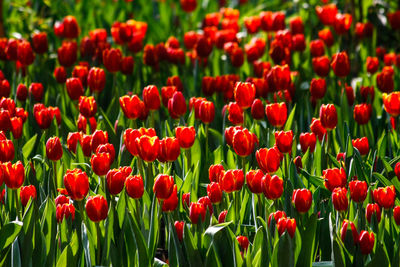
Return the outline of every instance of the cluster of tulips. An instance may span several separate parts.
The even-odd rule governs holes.
[[[395,91],[399,83],[400,56],[391,44],[382,42],[384,29],[398,35],[400,28],[400,11],[392,6],[369,5],[368,19],[364,18],[366,8],[360,0],[359,8],[322,1],[286,3],[287,11],[268,11],[262,2],[258,9],[250,7],[254,1],[217,1],[202,6],[196,0],[154,1],[151,11],[144,0],[127,1],[93,1],[104,20],[95,22],[79,13],[92,10],[84,1],[77,1],[76,15],[54,16],[32,33],[8,34],[0,42],[0,265],[90,266],[95,265],[139,266],[283,266],[400,265],[399,229],[400,225],[400,134],[400,92]],[[33,13],[41,6],[45,13],[56,8],[49,4],[37,3],[26,7]],[[120,19],[109,22],[107,8],[114,15]],[[161,31],[159,23],[172,29]]]

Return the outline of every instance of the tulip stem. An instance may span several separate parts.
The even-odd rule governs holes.
[[[239,224],[237,225],[240,225],[240,208],[239,210],[240,202],[240,191],[237,191],[232,194],[234,194],[235,208],[235,224],[237,220],[238,222],[239,220]]]
[[[186,161],[187,168],[186,171],[186,175],[189,171],[191,166],[191,153],[190,148],[188,149],[183,150],[185,151]]]
[[[152,162],[148,162],[147,165],[147,176],[146,189],[148,193],[151,192],[152,187],[153,185],[152,181],[153,175],[153,169]]]
[[[154,128],[154,121],[155,123],[154,115],[155,111],[154,110],[150,110],[150,115],[149,128]]]
[[[84,222],[84,211],[83,200],[77,201],[78,203],[78,207],[80,214],[82,222],[83,224]]]
[[[16,203],[16,210],[17,214],[16,215],[16,219],[20,218],[19,219],[21,222],[22,220],[22,215],[20,203],[18,197],[18,190],[16,189],[12,189],[13,193]]]
[[[144,178],[144,174],[143,167],[142,159],[141,158],[137,156],[136,159],[137,157],[137,163],[139,172],[142,178]]]
[[[262,201],[261,196],[260,194],[256,194],[258,202],[257,204],[258,210],[258,214],[259,212],[258,216],[262,217]]]
[[[100,265],[101,263],[100,264],[101,254],[101,231],[100,227],[99,222],[96,222],[95,225],[96,225],[97,239],[97,264]]]
[[[205,151],[205,160],[207,166],[208,163],[208,149],[209,151],[208,142],[208,135],[209,125],[207,124],[205,124],[205,136],[206,140]]]
[[[246,175],[246,157],[241,157],[241,163],[242,167],[241,165],[244,175]]]
[[[57,162],[55,161],[53,161],[53,167],[54,183],[54,197],[58,196],[57,195],[57,187],[58,189],[57,180],[57,174],[56,170]]]

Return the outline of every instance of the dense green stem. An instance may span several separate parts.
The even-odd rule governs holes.
[[[101,261],[100,263],[101,257],[101,231],[100,227],[99,222],[96,222],[95,225],[96,225],[97,239],[97,261],[96,259],[97,265],[101,265]]]
[[[16,219],[20,219],[18,220],[22,221],[22,212],[20,204],[18,197],[18,190],[16,189],[12,189],[12,190],[16,204]]]

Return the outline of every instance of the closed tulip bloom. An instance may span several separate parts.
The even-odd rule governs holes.
[[[293,138],[293,131],[291,130],[289,131],[281,131],[275,132],[275,139],[276,145],[281,153],[285,154],[290,152],[292,148]]]
[[[210,101],[203,101],[200,103],[199,110],[199,117],[202,122],[206,124],[207,124],[211,123],[214,119],[215,115],[215,110],[214,103]]]
[[[19,161],[13,164],[10,162],[4,163],[1,167],[3,174],[4,181],[7,187],[11,189],[17,189],[21,187],[24,182],[25,176],[25,172],[24,165]]]
[[[381,210],[378,204],[374,203],[368,203],[366,207],[366,218],[369,223],[371,223],[372,215],[374,214],[376,218],[378,223],[380,222],[381,218]]]
[[[18,139],[21,138],[22,134],[23,120],[19,117],[14,117],[10,119],[11,123],[11,131],[14,138],[14,139]]]
[[[234,135],[233,136],[232,145],[234,150],[236,154],[242,157],[245,157],[250,155],[254,150],[255,143],[258,143],[258,140],[256,136],[245,128],[246,129],[235,131]]]
[[[362,203],[365,199],[367,195],[368,191],[368,186],[366,182],[364,181],[354,180],[350,182],[349,181],[349,186],[351,199],[355,202],[360,203]]]
[[[358,242],[359,236],[356,228],[353,222],[350,221],[346,219],[342,221],[344,222],[343,223],[342,226],[340,230],[341,241],[345,242],[347,233],[349,231],[351,232],[354,244],[357,244]],[[350,229],[349,227],[350,225]]]
[[[86,207],[86,212],[90,220],[94,222],[99,222],[106,219],[108,214],[108,205],[107,201],[104,197],[100,195],[95,195],[97,196],[90,196],[87,201],[86,204],[85,209]]]
[[[361,138],[353,139],[352,142],[353,147],[357,149],[360,153],[363,157],[363,155],[367,155],[369,152],[369,144],[368,139],[367,137],[363,137]]]
[[[107,49],[103,50],[103,55],[102,53],[103,59],[103,63],[105,67],[110,73],[114,73],[119,71],[121,67],[122,59],[122,54],[120,50],[121,49],[110,48],[112,49]]]
[[[11,140],[7,140],[6,138],[2,136],[2,132],[0,132],[0,162],[6,162],[11,161],[14,159],[15,153],[14,145],[12,141]]]
[[[8,110],[0,109],[0,130],[3,131],[9,131],[11,127],[11,121],[10,112]],[[36,119],[36,116],[35,117]]]
[[[393,212],[393,216],[395,221],[397,225],[400,225],[400,206],[396,206],[395,208],[394,206]]]
[[[142,136],[135,139],[136,147],[140,158],[145,161],[148,162],[152,162],[157,159],[159,149],[159,145],[160,145],[158,137],[156,136],[151,137],[146,135],[142,135]]]
[[[375,242],[375,237],[373,232],[369,233],[366,231],[362,230],[360,233],[359,238],[359,243],[362,254],[367,255],[371,253],[373,249]]]
[[[245,82],[237,82],[235,86],[234,93],[235,100],[236,102],[243,110],[248,108],[251,107],[255,97],[255,92],[256,92],[254,84]]]
[[[369,122],[371,116],[372,110],[371,104],[362,103],[354,106],[353,116],[357,123],[361,125],[363,125]]]
[[[87,77],[87,82],[91,92],[95,92],[99,93],[102,92],[105,86],[106,82],[106,78],[105,73],[103,69],[96,67],[94,67],[90,69]]]
[[[337,121],[337,112],[335,106],[332,104],[326,104],[328,105],[322,104],[320,110],[320,118],[322,126],[327,130],[333,130],[335,127],[336,129]]]
[[[74,41],[64,41],[61,46],[57,49],[58,59],[59,62],[62,67],[68,68],[72,66],[75,62],[77,58],[77,43]]]
[[[262,179],[261,184],[263,191],[264,194],[267,199],[273,200],[277,199],[281,197],[284,189],[283,186],[283,180],[276,175],[272,176],[272,177],[268,174],[266,174]]]
[[[312,123],[310,125],[310,129],[318,138],[321,143],[323,138],[326,135],[327,131],[322,125],[320,119],[313,118],[312,121]]]
[[[239,191],[243,187],[244,181],[244,175],[242,170],[241,169],[237,169],[235,170],[231,170],[225,171],[219,182],[223,191],[227,192],[225,193],[230,193],[235,191]]]
[[[270,214],[268,218],[268,226],[269,228],[272,220],[273,218],[276,224],[278,222],[280,218],[286,218],[287,216],[285,212],[283,211],[277,210],[277,211]]]
[[[199,218],[204,222],[206,215],[206,207],[202,203],[198,203],[195,202],[191,203],[189,211],[189,217],[192,223],[192,224],[196,224],[199,222]]]
[[[384,93],[389,93],[393,91],[394,89],[394,70],[392,66],[385,66],[380,73],[377,74],[376,79],[376,83],[379,90]]]
[[[183,193],[182,196],[182,205],[185,209],[187,207],[185,206],[190,207],[190,202],[191,204],[190,197],[190,192],[186,193]]]
[[[184,88],[183,89],[183,84],[179,76],[170,76],[172,77],[168,77],[166,82],[167,84],[167,86],[175,86],[178,91],[182,92]]]
[[[169,113],[172,118],[177,119],[185,114],[187,110],[186,102],[184,97],[182,93],[178,91],[173,94],[172,98],[169,99],[168,104],[168,109]]]
[[[366,61],[366,65],[367,71],[369,74],[375,74],[379,67],[379,59],[376,57],[367,57]]]
[[[175,221],[174,226],[175,226],[175,230],[176,230],[179,241],[182,242],[183,238],[183,234],[185,222],[183,221]]]
[[[180,147],[178,139],[173,137],[166,137],[159,141],[159,149],[157,159],[161,162],[172,162],[176,160],[179,157],[180,153]]]
[[[227,144],[228,145],[232,147],[233,145],[233,137],[237,130],[238,131],[242,131],[244,128],[241,126],[232,126],[225,129],[224,134],[225,140]]]
[[[188,127],[176,127],[175,130],[175,135],[179,142],[180,147],[184,149],[189,149],[194,144],[196,133],[195,128],[192,126]]]
[[[338,187],[334,189],[332,193],[332,202],[334,206],[335,209],[340,212],[345,211],[347,210],[348,206],[347,189],[343,187],[342,188]]]
[[[37,195],[36,189],[35,186],[31,185],[27,186],[25,186],[21,187],[20,193],[20,197],[23,208],[24,206],[25,208],[28,203],[30,198],[34,199],[32,200],[36,199]]]
[[[173,177],[166,174],[159,174],[155,179],[154,185],[153,187],[153,191],[158,199],[161,200],[167,199],[172,193],[174,184],[174,180]]]
[[[139,98],[136,94],[130,97],[126,95],[119,98],[120,105],[122,110],[123,111],[125,116],[129,119],[133,119],[134,120],[140,117],[141,113],[144,108],[144,104]]]
[[[77,21],[75,17],[73,16],[65,16],[62,22],[63,28],[62,34],[64,38],[73,39],[78,37],[80,32],[80,29]]]
[[[307,212],[310,208],[312,204],[312,194],[310,190],[306,189],[297,189],[293,191],[292,200],[292,202],[296,209],[299,213],[303,213]]]
[[[32,46],[34,51],[38,54],[44,54],[48,49],[48,44],[47,33],[43,32],[37,32],[39,33],[34,33],[32,36]]]
[[[278,128],[282,128],[286,122],[287,118],[287,107],[285,102],[281,102],[283,103],[277,103],[269,104],[267,105],[265,110],[266,114],[268,120],[271,125]]]
[[[325,52],[324,49],[324,42],[322,40],[318,39],[314,40],[313,39],[310,43],[310,52],[313,58],[314,57],[318,57],[323,56]]]
[[[81,96],[79,99],[79,110],[82,115],[87,118],[94,117],[97,111],[97,105],[96,101],[93,96],[88,97],[84,96]]]
[[[312,63],[313,69],[316,74],[321,77],[325,77],[329,74],[330,68],[330,61],[328,57],[326,56],[322,56],[320,57],[316,57],[312,59]]]
[[[63,151],[60,140],[58,137],[52,137],[54,138],[49,138],[47,142],[46,143],[46,155],[49,159],[53,161],[57,161],[60,160],[63,154]]]
[[[83,153],[85,157],[90,157],[92,152],[91,145],[92,137],[93,136],[80,133],[81,136],[79,141],[82,148]]]
[[[76,153],[77,144],[81,137],[79,132],[71,132],[68,134],[67,141],[67,147],[70,152],[75,153]]]
[[[393,117],[397,117],[400,113],[400,92],[395,92],[388,94],[384,93],[382,96],[383,103],[385,111],[391,116]]]
[[[180,3],[182,10],[186,12],[186,13],[190,13],[194,11],[196,9],[197,5],[197,0],[180,0]]]
[[[44,91],[44,88],[42,84],[40,83],[32,83],[29,87],[29,92],[33,97],[36,102],[40,102],[42,99]]]
[[[335,168],[331,168],[333,169],[327,169],[323,171],[323,177],[325,186],[329,191],[333,192],[334,189],[338,187],[342,187],[346,186],[347,180],[345,171],[342,167],[341,169]]]
[[[397,162],[395,166],[394,171],[398,179],[400,180],[400,162]]]
[[[150,86],[146,86],[143,90],[143,100],[146,107],[150,110],[158,110],[160,107],[161,102],[159,93],[158,88],[154,85],[148,85]]]
[[[212,204],[218,204],[221,202],[222,198],[222,190],[219,184],[220,183],[212,182],[211,183],[207,185],[207,194]]]
[[[73,70],[72,73],[72,77],[77,78],[79,78],[83,86],[86,87],[87,85],[87,81],[89,70],[87,65],[83,64],[81,65],[76,65]]]
[[[246,182],[249,189],[252,193],[257,194],[261,194],[263,191],[262,185],[261,183],[264,176],[264,173],[260,170],[250,170],[246,175]]]
[[[67,74],[65,68],[63,66],[59,66],[54,69],[54,76],[57,82],[58,83],[62,84],[66,82],[67,78]]]
[[[32,48],[30,43],[28,41],[24,40],[23,40],[18,43],[17,53],[18,59],[18,60],[21,64],[26,66],[30,65],[34,62],[35,58],[35,55]]]
[[[162,204],[162,211],[165,212],[171,212],[175,210],[177,208],[178,204],[177,187],[177,185],[174,185],[173,190],[169,198],[165,199]]]
[[[198,203],[203,204],[207,211],[208,208],[208,210],[210,215],[214,214],[213,213],[213,207],[211,201],[208,196],[204,196],[206,197],[202,197],[198,199]]]
[[[348,56],[346,52],[340,52],[333,55],[332,60],[331,66],[334,72],[337,77],[345,77],[349,75],[350,71],[350,62]]]
[[[121,73],[125,74],[126,75],[131,75],[133,71],[134,65],[134,60],[132,56],[125,56],[127,57],[122,57],[121,68]]]
[[[115,156],[115,150],[113,145],[109,143],[104,143],[106,144],[101,144],[96,148],[97,149],[93,152],[97,154],[100,153],[109,153],[110,157],[110,163],[112,164],[114,162]]]
[[[72,222],[75,218],[75,208],[73,205],[73,204],[66,203],[64,204],[56,205],[56,217],[57,223],[61,223],[65,217],[65,219],[71,218],[71,220]]]
[[[386,209],[389,209],[393,207],[394,206],[394,202],[396,197],[396,193],[395,189],[393,185],[385,187],[380,187],[374,190],[373,193],[374,200],[382,207]]]
[[[279,219],[277,223],[277,229],[280,236],[284,234],[284,233],[286,230],[289,234],[291,238],[293,238],[295,234],[296,228],[296,220],[282,217],[282,218]]]
[[[316,6],[316,12],[322,24],[327,25],[332,25],[335,23],[335,19],[336,15],[338,12],[336,5],[337,4],[326,4],[328,5],[320,6]]]
[[[293,51],[299,51],[301,52],[305,50],[306,48],[306,46],[304,34],[294,34],[292,38],[293,47]]]
[[[90,143],[90,147],[91,147],[93,153],[95,153],[99,145],[108,143],[108,134],[106,131],[96,130],[92,135]]]
[[[316,143],[316,135],[313,133],[301,133],[299,137],[299,141],[301,146],[301,149],[303,153],[306,153],[307,150],[310,149],[310,153],[313,153],[315,149]]]
[[[106,176],[106,180],[108,189],[111,195],[115,195],[119,194],[122,190],[124,186],[126,178],[129,176],[132,171],[133,170],[129,167],[120,167],[119,169],[115,169],[109,170]]]
[[[225,221],[226,216],[227,214],[227,210],[225,210],[221,212],[218,217],[218,223],[224,223]]]
[[[313,98],[318,99],[322,99],[324,96],[326,92],[326,83],[325,79],[321,78],[314,78],[311,80],[310,89],[310,93]]]
[[[8,80],[4,79],[0,80],[0,98],[5,97],[9,97],[10,95],[11,88],[9,83]]]
[[[288,65],[282,65],[284,66],[276,65],[268,72],[267,72],[265,77],[268,83],[269,89],[274,92],[286,90],[290,88],[291,80],[291,74]]]
[[[290,30],[292,34],[300,34],[304,33],[304,27],[302,19],[300,16],[299,16],[292,18],[290,21]]]
[[[218,183],[221,181],[222,177],[223,176],[225,171],[223,165],[219,164],[214,164],[216,165],[211,165],[209,168],[209,178],[210,182],[213,182]]]
[[[28,95],[28,91],[27,87],[23,84],[22,83],[18,85],[16,95],[18,100],[23,102],[26,101]]]
[[[352,16],[349,14],[342,14],[338,13],[340,14],[336,14],[335,18],[335,22],[333,25],[333,27],[335,31],[338,35],[342,35],[348,32],[351,26],[352,22]]]
[[[70,197],[74,200],[79,201],[85,198],[89,190],[89,182],[87,174],[80,169],[76,169],[72,170],[67,170],[66,174],[64,176],[64,185],[68,193],[69,198]]]
[[[161,88],[161,94],[162,102],[165,107],[168,107],[168,102],[171,97],[172,99],[173,94],[177,91],[177,87],[175,86],[165,86]]]
[[[275,147],[271,148],[263,148],[256,151],[256,157],[258,165],[263,172],[271,174],[275,172],[279,169],[281,161],[283,157],[280,151]]]
[[[91,158],[91,164],[93,172],[97,175],[102,176],[106,175],[110,168],[111,162],[111,158],[109,153],[96,153],[98,154],[93,154]]]
[[[137,199],[141,198],[144,192],[144,188],[143,179],[140,175],[136,175],[132,176],[128,176],[125,181],[125,184],[126,192],[130,198]]]
[[[228,114],[228,119],[232,124],[237,125],[243,124],[244,117],[243,112],[243,111],[239,105],[235,102],[230,102],[227,108],[229,115]]]
[[[259,99],[255,99],[251,107],[251,114],[254,119],[258,120],[262,120],[264,117],[264,106],[261,100]]]
[[[332,33],[329,28],[324,28],[326,29],[323,29],[318,32],[318,36],[324,43],[327,47],[331,47],[334,43],[334,39]]]

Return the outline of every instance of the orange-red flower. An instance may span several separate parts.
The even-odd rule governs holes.
[[[338,187],[334,189],[332,193],[332,202],[334,206],[334,208],[338,211],[346,211],[348,207],[347,189],[343,187]]]
[[[312,59],[312,63],[313,69],[317,75],[321,77],[325,77],[329,74],[330,68],[330,61],[328,57],[326,56],[322,56],[320,57],[315,57]]]
[[[288,232],[291,238],[293,238],[295,234],[296,228],[296,220],[283,217],[281,217],[277,222],[277,229],[280,236],[286,231]]]
[[[7,187],[11,189],[17,189],[21,187],[24,182],[25,176],[25,172],[24,165],[19,161],[13,164],[11,162],[3,163],[0,168],[1,170],[2,168],[4,181]]]
[[[88,97],[84,96],[81,96],[79,99],[79,110],[82,115],[87,118],[94,117],[97,111],[97,105],[96,101],[93,96]]]
[[[71,218],[71,221],[73,221],[75,217],[75,206],[74,208],[73,204],[65,203],[64,204],[60,204],[56,205],[56,219],[58,223],[61,223],[64,218],[66,219]]]
[[[338,35],[342,35],[348,32],[351,26],[352,22],[352,16],[349,14],[342,14],[338,13],[340,14],[336,14],[335,19],[335,23],[334,21],[333,27],[335,31]]]
[[[356,228],[353,222],[350,221],[344,218],[342,226],[340,230],[341,241],[345,242],[347,233],[349,231],[351,232],[354,244],[357,244],[359,236]],[[350,225],[350,229],[349,227]]]
[[[237,169],[235,170],[231,170],[225,171],[221,177],[219,182],[222,188],[226,193],[230,193],[232,192],[241,190],[242,187],[244,183],[244,175],[242,170],[241,169]]]
[[[234,150],[239,156],[244,157],[248,156],[253,152],[255,145],[255,143],[258,143],[258,140],[256,136],[247,129],[243,129],[239,129],[234,132],[232,140],[232,145]]]
[[[394,206],[394,202],[396,197],[396,193],[395,189],[393,185],[385,187],[380,187],[374,190],[373,193],[374,200],[382,207],[386,209],[392,208]]]
[[[312,204],[312,194],[310,190],[306,189],[295,189],[293,192],[292,198],[292,202],[296,209],[299,213],[303,213],[307,212],[310,208]]]
[[[108,204],[106,199],[101,195],[98,195],[94,196],[90,196],[87,201],[85,208],[86,208],[86,212],[90,220],[94,222],[98,222],[106,219],[108,214]]]
[[[142,136],[135,138],[135,142],[139,157],[143,160],[147,162],[152,162],[157,159],[159,148],[160,143],[159,142],[159,137],[155,136],[142,135]]]
[[[14,145],[12,141],[11,140],[7,140],[4,133],[0,131],[0,162],[6,162],[11,161],[14,159],[15,153]]]
[[[198,223],[200,218],[204,222],[206,214],[206,207],[201,203],[196,203],[194,202],[190,204],[189,217],[193,225]]]
[[[291,130],[289,131],[281,131],[275,132],[275,142],[277,147],[281,153],[285,154],[290,152],[292,148],[293,138],[293,131]]]
[[[322,104],[320,108],[320,117],[321,125],[327,130],[332,130],[336,127],[337,123],[337,112],[335,106],[332,104]]]
[[[194,143],[196,134],[195,129],[192,125],[191,127],[176,127],[175,130],[175,135],[179,142],[179,145],[184,149],[189,149]]]
[[[141,113],[144,108],[144,104],[139,98],[136,94],[130,97],[126,95],[119,98],[120,105],[125,115],[128,119],[132,119],[134,120],[140,117]]]
[[[136,199],[137,199],[141,198],[144,192],[144,188],[143,179],[140,175],[136,175],[134,176],[128,176],[125,181],[125,185],[126,191],[129,197]]]
[[[214,103],[210,101],[201,101],[199,107],[199,118],[203,123],[207,124],[211,123],[214,119],[215,115],[215,110]]]
[[[291,75],[290,70],[288,65],[282,65],[284,66],[276,65],[268,72],[267,73],[265,79],[267,80],[268,84],[270,90],[274,92],[280,91],[287,90],[290,88],[291,80]]]
[[[235,86],[234,93],[235,100],[242,110],[244,110],[250,107],[251,107],[255,97],[255,92],[256,92],[254,84],[246,82],[237,82]]]
[[[94,67],[90,69],[90,70],[87,77],[87,82],[91,92],[95,92],[99,93],[103,91],[104,87],[105,87],[106,79],[105,73],[103,69],[96,67]]]
[[[182,93],[178,91],[173,94],[173,95],[168,101],[168,109],[169,113],[172,118],[177,119],[185,114],[187,110],[186,102],[184,97]]]
[[[310,91],[311,97],[313,97],[315,99],[319,99],[323,98],[326,92],[326,83],[325,79],[321,78],[314,78],[311,80],[310,87]]]
[[[377,74],[376,79],[377,86],[380,91],[384,93],[389,93],[393,91],[394,89],[394,70],[392,66],[385,66],[380,73]]]
[[[301,146],[301,149],[303,153],[306,153],[307,150],[310,149],[310,153],[314,152],[316,143],[316,135],[313,133],[301,133],[299,137],[299,141]]]
[[[343,168],[339,169],[337,168],[333,168],[331,169],[327,169],[323,171],[323,177],[325,186],[329,191],[333,192],[334,189],[338,187],[343,187],[346,185],[347,181],[345,170]]]
[[[372,110],[371,104],[362,103],[354,106],[353,116],[357,123],[361,125],[365,124],[369,122],[371,116]]]
[[[79,201],[86,197],[87,194],[89,190],[89,182],[87,174],[80,169],[75,169],[73,170],[67,170],[66,174],[64,176],[64,185],[68,193],[69,198],[70,197],[74,200]]]
[[[264,176],[264,173],[260,170],[250,170],[246,175],[246,179],[247,185],[250,191],[255,194],[261,194],[263,191],[262,185],[261,183]]]
[[[349,183],[350,195],[352,200],[358,203],[362,203],[365,199],[367,195],[368,191],[368,186],[366,182],[364,181],[354,180],[350,182]]]
[[[256,151],[256,158],[259,166],[261,170],[265,173],[273,173],[277,171],[279,169],[281,161],[283,157],[283,156],[279,150],[275,147],[271,148],[263,148]]]
[[[57,161],[60,160],[63,154],[63,151],[60,140],[58,137],[52,137],[54,138],[49,138],[47,142],[46,143],[46,154],[49,159],[53,161]]]
[[[157,199],[162,200],[169,198],[173,191],[174,181],[173,177],[166,174],[159,174],[155,179],[153,190],[157,198]]]
[[[220,183],[212,182],[211,183],[207,185],[207,194],[212,204],[218,204],[221,202],[222,198],[222,190],[219,184]]]
[[[179,157],[180,153],[180,145],[178,139],[173,137],[167,137],[160,140],[159,141],[159,149],[158,153],[157,158],[160,162],[172,162],[176,160]]]
[[[384,93],[382,96],[384,107],[385,111],[391,116],[393,117],[397,117],[400,113],[400,92],[395,92],[388,94]]]
[[[38,54],[44,54],[48,49],[48,44],[47,33],[45,32],[37,32],[39,33],[34,33],[32,36],[32,47],[34,51]]]
[[[363,137],[361,138],[353,139],[352,142],[353,147],[357,148],[361,155],[367,155],[369,151],[369,144],[368,139],[367,137]]]
[[[368,222],[371,223],[372,215],[375,215],[376,218],[378,223],[380,222],[381,218],[381,210],[378,204],[376,203],[368,203],[366,207],[366,213],[365,215]]]
[[[163,201],[162,206],[162,211],[165,212],[171,212],[175,210],[177,208],[178,204],[177,187],[177,185],[174,185],[173,188],[173,190],[171,194],[168,198]]]
[[[160,107],[161,102],[159,93],[158,88],[154,85],[148,85],[150,86],[146,86],[143,90],[143,100],[146,107],[150,110],[158,110]]]
[[[278,128],[282,128],[286,122],[287,118],[287,107],[285,102],[281,102],[283,103],[275,103],[266,105],[266,110],[265,108],[266,115],[268,120],[271,125]]]
[[[379,67],[379,59],[376,57],[370,57],[370,56],[366,58],[366,68],[368,73],[371,74],[375,74]]]
[[[114,73],[119,71],[121,67],[122,59],[122,54],[120,50],[121,49],[110,48],[112,49],[107,49],[103,50],[103,55],[102,53],[103,59],[103,63],[108,72]]]
[[[232,124],[236,125],[243,124],[244,117],[243,116],[243,111],[239,105],[235,102],[230,102],[227,108],[229,115],[228,114],[228,119]]]
[[[124,187],[125,181],[132,171],[132,168],[128,167],[120,167],[119,169],[115,169],[109,170],[106,176],[106,180],[108,189],[111,195],[116,195],[120,193]]]
[[[334,54],[332,57],[332,61],[331,66],[334,72],[337,77],[345,77],[349,75],[350,71],[350,62],[348,56],[346,52],[341,52]]]
[[[276,175],[272,176],[272,177],[268,174],[266,174],[262,179],[261,184],[265,197],[271,200],[273,200],[277,199],[281,197],[284,189],[283,186],[283,180]]]
[[[64,41],[61,46],[57,49],[58,59],[59,62],[63,67],[68,68],[72,66],[75,62],[77,58],[77,43],[74,41]]]
[[[367,231],[363,230],[360,233],[358,242],[360,246],[360,251],[361,249],[362,254],[367,255],[371,253],[373,249],[375,242],[375,237],[373,232],[369,233]]]

